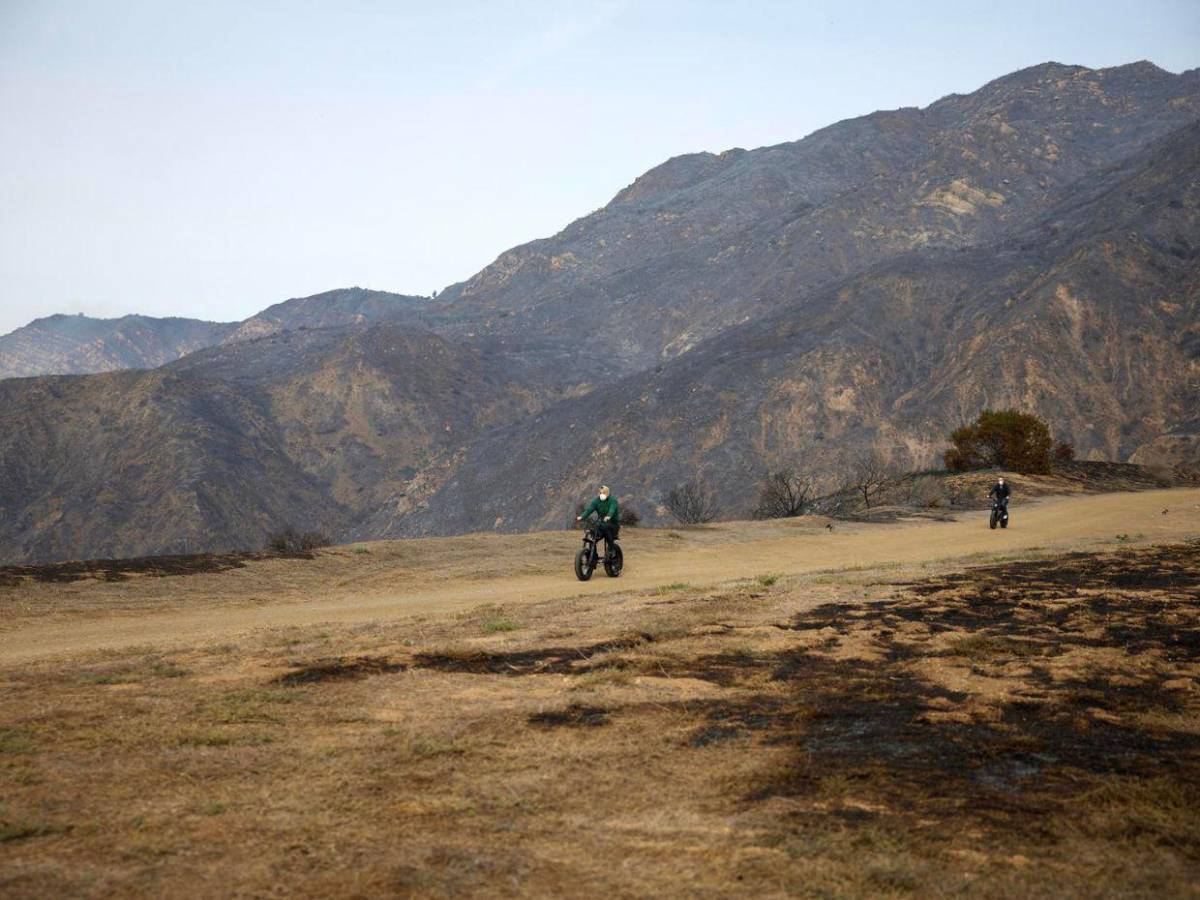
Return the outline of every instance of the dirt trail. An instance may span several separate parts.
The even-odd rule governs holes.
[[[574,533],[505,537],[506,552],[519,559],[524,542],[543,553],[561,544],[561,570],[551,574],[466,581],[449,572],[399,587],[386,571],[362,577],[331,579],[327,570],[316,569],[305,579],[302,561],[289,573],[285,599],[256,606],[238,605],[246,586],[236,572],[215,574],[211,596],[226,591],[230,606],[102,615],[63,621],[34,621],[0,634],[0,665],[52,656],[139,645],[188,645],[263,628],[361,622],[458,611],[485,603],[516,604],[584,594],[602,596],[682,582],[698,586],[770,573],[789,575],[852,567],[931,562],[980,554],[1006,555],[1036,548],[1063,549],[1112,544],[1119,533],[1136,542],[1165,542],[1200,536],[1200,490],[1188,489],[1057,498],[1028,505],[1014,505],[1012,529],[988,531],[985,512],[973,512],[954,522],[908,523],[782,534],[765,528],[757,538],[753,526],[731,522],[700,532],[685,532],[675,545],[629,532],[623,542],[629,560],[625,574],[615,581],[599,574],[589,583],[578,583],[569,568],[577,537]],[[154,579],[165,601],[178,591],[178,578]],[[478,542],[491,554],[502,544]]]

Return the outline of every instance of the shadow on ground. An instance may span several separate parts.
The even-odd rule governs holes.
[[[779,797],[801,802],[794,816],[972,822],[1034,833],[1081,793],[1117,779],[1154,783],[1191,798],[1200,782],[1200,737],[1195,700],[1200,659],[1200,544],[1193,544],[987,566],[901,585],[898,599],[874,604],[829,604],[796,616],[785,627],[808,640],[803,647],[766,653],[744,651],[647,657],[648,635],[633,635],[585,647],[416,655],[412,666],[477,675],[582,675],[604,667],[651,675],[702,679],[726,689],[720,699],[691,700],[676,707],[698,721],[686,744],[697,750],[744,740],[788,750],[787,763],[773,768],[742,793],[747,805]],[[623,716],[655,715],[666,707],[634,705],[601,709],[579,706],[535,717],[542,727],[593,727]],[[1168,838],[1190,857],[1200,859],[1200,816],[1194,814]]]
[[[741,662],[742,679],[758,685],[739,699],[714,704],[694,740],[699,745],[738,736],[791,747],[793,755],[746,795],[754,801],[772,796],[828,798],[831,780],[845,796],[867,797],[878,813],[854,806],[854,818],[892,815],[919,808],[921,816],[970,817],[1037,831],[1041,816],[1062,810],[1083,789],[1112,777],[1166,780],[1192,795],[1200,781],[1200,735],[1196,728],[1197,665],[1200,661],[1200,543],[1188,545],[989,566],[904,585],[900,600],[863,606],[829,605],[795,617],[791,628],[826,635],[816,650],[793,650]],[[728,685],[736,668],[724,654],[685,667],[686,674]],[[1186,836],[1171,836],[1200,860],[1200,819],[1193,815]],[[845,658],[835,652],[858,646],[864,656]],[[765,685],[750,674],[756,668],[768,673]]]

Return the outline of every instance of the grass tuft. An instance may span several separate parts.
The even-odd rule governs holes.
[[[158,677],[167,678],[177,678],[186,676],[189,672],[185,669],[176,665],[172,662],[168,660],[157,660],[150,664],[149,669],[150,673]]]
[[[54,826],[43,822],[27,821],[14,821],[0,818],[0,844],[11,843],[35,837],[45,836],[61,832],[63,828]]]
[[[196,728],[184,732],[178,736],[176,743],[181,747],[218,747],[241,746],[260,746],[275,743],[274,737],[268,734],[251,732],[243,733],[227,730]]]
[[[690,584],[682,582],[675,582],[669,584],[661,585],[653,589],[652,593],[659,596],[669,594],[678,591],[684,590],[689,588]]]
[[[242,689],[224,692],[204,699],[197,710],[205,720],[220,724],[240,724],[255,723],[278,724],[283,721],[278,709],[280,705],[295,703],[297,694],[277,689]]]
[[[421,759],[450,755],[460,755],[466,753],[466,747],[458,742],[427,735],[414,734],[409,730],[390,725],[382,732],[387,739],[389,746],[404,756]]]
[[[0,727],[0,755],[24,755],[36,753],[36,746],[23,734],[15,728]]]
[[[108,672],[106,673],[86,673],[80,676],[77,680],[79,684],[86,685],[111,685],[129,683],[132,679],[117,673]]]
[[[482,630],[486,633],[494,633],[511,632],[519,630],[522,627],[516,622],[507,618],[500,618],[486,621],[482,626]]]

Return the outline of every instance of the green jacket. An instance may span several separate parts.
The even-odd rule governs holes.
[[[619,507],[616,497],[610,494],[607,500],[602,500],[598,497],[593,498],[581,514],[582,518],[587,519],[593,512],[597,513],[601,519],[608,518],[615,523],[619,523]]]

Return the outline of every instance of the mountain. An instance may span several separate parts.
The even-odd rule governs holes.
[[[186,319],[131,315],[116,319],[96,319],[80,315],[57,315],[39,319],[0,338],[0,378],[58,374],[77,374],[158,367],[193,352],[222,343],[233,343],[258,338],[285,330],[360,325],[402,318],[418,319],[428,299],[354,287],[282,301],[239,323],[215,323]]]
[[[87,376],[55,376],[0,381],[0,453],[5,477],[0,482],[0,542],[6,559],[63,559],[83,555],[105,557],[240,547],[249,533],[257,546],[265,532],[304,508],[316,527],[337,528],[346,520],[340,509],[282,453],[279,431],[260,398],[220,382],[188,379],[162,368],[149,371],[126,371]]]
[[[460,317],[457,335],[489,338],[510,349],[555,339],[578,344],[581,335],[623,375],[675,357],[704,339],[845,276],[908,251],[969,247],[996,240],[1006,231],[1044,213],[1075,191],[1079,180],[1121,160],[1153,140],[1200,116],[1200,70],[1175,76],[1145,62],[1101,71],[1050,63],[1000,78],[970,95],[946,97],[926,108],[881,112],[833,125],[797,142],[755,150],[677,157],[643,175],[602,209],[575,222],[553,237],[514,248],[469,280],[449,288],[437,299],[447,315]]]
[[[368,327],[295,331],[202,351],[157,370],[0,381],[0,542],[5,559],[55,559],[79,556],[138,555],[258,546],[267,533],[287,523],[338,533],[364,511],[402,500],[407,487],[470,434],[530,414],[542,401],[538,391],[522,384],[518,367],[498,364],[477,351],[419,330],[381,324]]]
[[[604,207],[548,238],[509,250],[477,275],[428,300],[351,289],[280,303],[227,333],[219,343],[149,372],[0,382],[0,472],[0,558],[23,560],[255,545],[284,521],[353,538],[519,529],[563,523],[577,499],[603,480],[655,522],[665,490],[699,472],[714,486],[725,515],[744,515],[753,503],[756,480],[773,467],[801,466],[832,487],[855,450],[874,449],[907,466],[935,463],[948,432],[988,405],[1014,405],[1037,412],[1087,457],[1186,456],[1200,398],[1200,71],[1172,75],[1144,62],[1101,71],[1049,63],[999,78],[971,94],[842,122],[787,145],[674,158],[637,179]]]
[[[652,514],[665,491],[700,472],[713,485],[726,515],[745,517],[753,506],[756,483],[770,468],[797,467],[811,471],[832,489],[847,457],[854,450],[877,449],[898,463],[916,468],[935,464],[948,432],[987,406],[1014,406],[1038,411],[1087,456],[1124,459],[1200,409],[1200,126],[1192,123],[1096,178],[1040,220],[996,245],[910,253],[796,298],[792,303],[718,334],[667,364],[557,405],[529,420],[473,439],[443,485],[426,497],[423,514],[372,518],[369,532],[396,535],[465,531],[504,516],[503,527],[518,529],[558,525],[579,497],[604,480]]]
[[[160,318],[132,315],[111,319],[59,314],[36,320],[0,338],[0,379],[48,374],[82,374],[124,369],[145,369],[157,367],[193,351],[219,342],[232,332],[233,325],[181,318]]]

